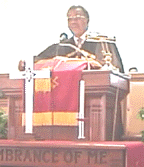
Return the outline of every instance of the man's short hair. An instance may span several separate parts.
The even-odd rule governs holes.
[[[88,21],[89,24],[89,14],[87,10],[83,7],[79,5],[77,6],[74,5],[70,7],[67,13],[67,17],[69,12],[69,11],[73,9],[77,9],[77,8],[81,9],[84,13]]]

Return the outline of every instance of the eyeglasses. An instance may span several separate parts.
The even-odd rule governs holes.
[[[77,15],[76,16],[72,16],[68,17],[68,21],[75,20],[85,19],[86,17],[85,16]]]

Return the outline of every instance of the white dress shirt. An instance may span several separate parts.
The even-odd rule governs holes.
[[[86,36],[87,32],[85,32],[82,36],[78,38],[79,37],[74,36],[74,40],[77,47],[78,45],[78,39],[81,39],[81,45],[85,42],[86,38]]]

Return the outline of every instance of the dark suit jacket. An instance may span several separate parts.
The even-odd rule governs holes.
[[[36,57],[35,56],[35,61],[42,59],[52,58],[56,56],[65,56],[70,53],[74,51],[74,49],[70,47],[66,46],[62,46],[58,44],[54,44],[50,46]],[[96,55],[98,60],[99,60],[101,64],[105,64],[104,63],[103,59],[104,57],[101,51],[102,51],[102,47],[101,42],[85,41],[81,49],[82,49],[92,54]],[[122,61],[117,48],[115,44],[115,43],[108,42],[109,51],[112,53],[112,64],[120,69],[120,72],[124,72]],[[69,43],[75,45],[75,43],[73,37],[72,38],[65,40],[61,43]]]

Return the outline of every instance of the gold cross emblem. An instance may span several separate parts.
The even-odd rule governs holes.
[[[58,76],[56,76],[56,77],[51,79],[51,86],[53,90],[55,88],[60,84],[56,81],[58,80]]]

